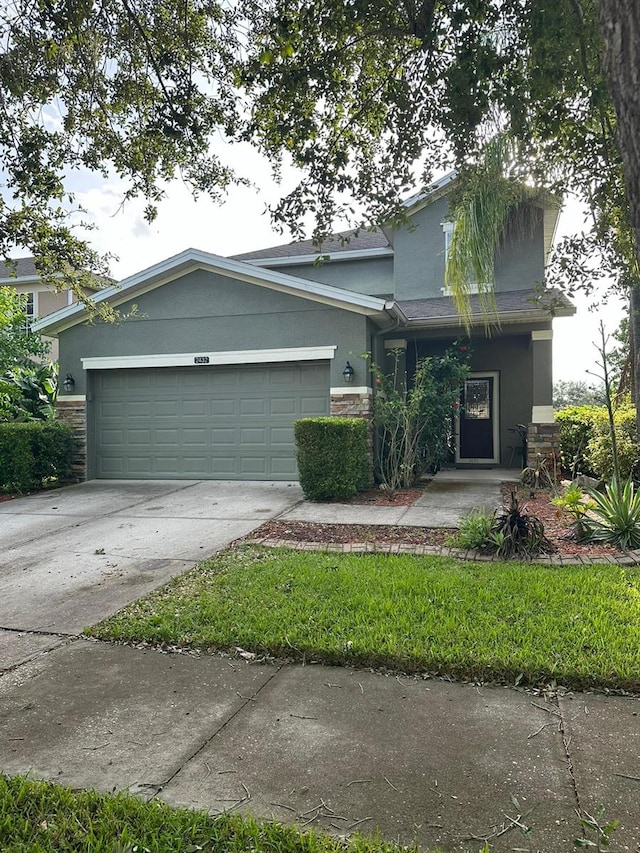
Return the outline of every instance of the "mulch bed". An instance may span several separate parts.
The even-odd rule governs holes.
[[[269,521],[249,535],[249,540],[268,539],[296,542],[310,542],[330,544],[346,544],[363,543],[444,546],[456,531],[449,528],[431,528],[385,525],[339,524],[325,524],[291,521]],[[611,546],[594,544],[582,545],[570,539],[572,520],[568,513],[552,504],[553,494],[546,491],[539,491],[531,498],[530,488],[506,482],[503,486],[503,500],[507,505],[514,486],[523,509],[543,522],[546,534],[554,547],[554,554],[565,557],[596,557],[622,554],[619,550]],[[417,487],[398,491],[391,500],[386,493],[374,489],[359,495],[344,503],[367,504],[382,506],[412,506],[422,494],[423,488]]]

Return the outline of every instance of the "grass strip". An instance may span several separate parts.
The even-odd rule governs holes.
[[[3,853],[135,853],[244,853],[395,853],[408,853],[407,848],[357,836],[345,844],[321,832],[304,832],[269,821],[261,822],[235,814],[211,817],[207,813],[174,808],[157,801],[145,802],[125,793],[103,795],[92,791],[75,792],[68,788],[19,776],[7,777],[0,775],[0,848]]]
[[[527,563],[466,563],[447,558],[373,554],[346,554],[269,549],[253,545],[225,551],[86,632],[103,639],[164,643],[214,650],[242,648],[261,654],[311,659],[329,664],[386,667],[407,672],[424,671],[483,681],[546,683],[553,679],[569,687],[621,688],[640,692],[640,570],[612,565],[551,567]]]

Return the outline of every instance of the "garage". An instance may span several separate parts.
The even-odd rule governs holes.
[[[327,415],[329,411],[330,370],[328,361],[245,365],[201,365],[188,367],[133,368],[90,371],[93,389],[90,437],[93,442],[96,478],[174,479],[288,480],[297,479],[293,423],[297,418]]]

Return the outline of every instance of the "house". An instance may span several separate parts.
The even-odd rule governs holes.
[[[54,292],[42,282],[32,257],[21,257],[14,259],[10,264],[4,263],[0,264],[0,286],[11,287],[19,293],[27,295],[25,325],[30,328],[36,320],[52,313],[72,303],[74,297],[69,291]],[[51,348],[47,358],[55,362],[58,357],[58,343],[55,337],[44,336],[49,343]]]
[[[34,258],[30,256],[13,259],[9,262],[0,263],[0,285],[15,289],[20,294],[26,295],[25,328],[35,328],[36,322],[61,309],[77,302],[77,294],[67,289],[55,290],[49,285],[43,282],[35,264]],[[46,357],[46,361],[58,361],[58,337],[43,334],[43,339],[50,344],[50,350]],[[96,290],[114,282],[94,276]],[[83,288],[86,294],[93,293],[93,288]]]
[[[96,302],[107,300],[126,314],[136,305],[138,311],[121,324],[87,323],[84,305],[70,305],[34,325],[36,329],[59,338],[61,376],[70,380],[58,399],[58,414],[73,423],[84,448],[78,467],[90,478],[165,478],[296,479],[292,422],[301,417],[331,414],[370,417],[374,390],[366,353],[383,366],[390,350],[400,351],[409,380],[419,357],[440,351],[465,332],[451,297],[444,292],[445,254],[451,230],[447,197],[453,178],[448,175],[428,193],[414,198],[408,210],[411,226],[386,227],[330,241],[322,247],[320,264],[316,247],[305,241],[226,258],[191,248],[130,277],[95,296]],[[547,449],[555,440],[552,405],[552,316],[535,299],[559,213],[557,206],[547,203],[534,207],[531,228],[511,237],[496,258],[495,287],[501,329],[488,337],[476,296],[471,330],[472,372],[463,390],[465,405],[457,423],[456,464],[473,466],[519,465],[517,427],[527,424],[531,452]],[[575,312],[569,302],[559,298],[554,312],[564,316]]]

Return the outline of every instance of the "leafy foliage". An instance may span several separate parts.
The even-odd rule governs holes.
[[[321,417],[297,420],[294,427],[300,483],[305,495],[309,500],[316,501],[343,499],[351,497],[368,486],[371,478],[368,444],[368,422],[360,418]]]
[[[593,434],[595,420],[600,416],[606,417],[604,408],[592,406],[573,406],[554,413],[554,421],[560,425],[560,450],[561,462],[563,470],[571,472],[573,478],[578,472],[590,475],[597,474],[591,467],[588,450],[590,440]]]
[[[640,492],[635,491],[634,483],[628,479],[625,483],[615,479],[607,486],[604,494],[590,490],[589,495],[593,503],[592,512],[597,518],[585,517],[581,520],[584,531],[584,541],[611,543],[623,549],[640,549]]]
[[[75,443],[70,428],[65,424],[54,422],[45,423],[35,421],[28,423],[0,423],[0,491],[8,493],[25,492],[41,487],[47,479],[54,478],[63,482],[67,480],[71,473],[71,464]]]
[[[567,538],[573,538],[579,541],[584,540],[586,535],[585,527],[583,521],[586,517],[589,511],[593,509],[595,505],[593,501],[583,493],[582,489],[573,481],[566,489],[564,493],[553,498],[552,503],[570,514],[574,520],[573,529],[571,533]]]
[[[6,396],[4,405],[0,405],[0,420],[52,420],[55,412],[54,408],[57,395],[58,366],[53,363],[40,363],[24,361],[6,373],[4,378],[0,382],[0,394],[3,388]]]
[[[20,0],[3,7],[0,24],[3,53],[0,71],[3,99],[0,115],[0,165],[9,191],[0,202],[0,254],[6,255],[15,244],[34,254],[40,273],[55,286],[62,282],[53,275],[64,274],[64,282],[80,295],[90,273],[107,275],[106,265],[73,230],[78,218],[69,219],[70,189],[65,176],[82,169],[120,177],[126,184],[125,200],[140,194],[148,200],[147,217],[152,219],[163,192],[163,183],[179,172],[190,186],[218,198],[233,176],[213,151],[214,134],[234,128],[237,104],[233,67],[237,56],[237,13],[232,6],[211,0],[186,4],[168,0],[145,0],[135,4],[110,0],[101,3],[35,4]]]
[[[635,474],[639,457],[639,453],[636,432],[636,411],[628,400],[613,411],[613,420],[616,439],[617,460],[619,468],[618,477],[625,480]],[[612,480],[616,473],[614,469],[610,426],[605,408],[594,412],[591,435],[587,448],[588,467],[604,480]]]
[[[18,364],[33,357],[41,357],[47,354],[49,346],[39,335],[32,332],[26,325],[26,304],[27,298],[25,294],[18,294],[14,287],[0,286],[0,376],[13,368]]]
[[[451,544],[455,547],[463,549],[476,550],[484,550],[489,542],[491,535],[491,529],[496,515],[482,510],[474,510],[460,519],[458,531],[451,539]]]
[[[376,476],[385,489],[392,492],[399,488],[410,486],[422,471],[436,468],[448,458],[451,448],[453,415],[459,404],[460,390],[469,371],[470,350],[466,344],[457,343],[439,356],[424,357],[418,364],[409,389],[405,385],[399,370],[399,352],[390,351],[389,356],[394,362],[393,373],[386,374],[375,364],[371,365],[377,388],[373,405],[373,420],[377,435],[374,462]]]

